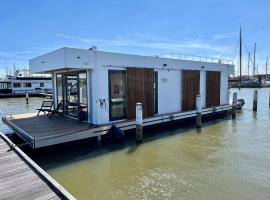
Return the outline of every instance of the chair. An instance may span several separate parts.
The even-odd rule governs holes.
[[[50,118],[54,117],[56,113],[57,114],[63,114],[63,112],[64,106],[63,101],[60,101],[57,105],[56,109],[52,110],[51,111],[47,116]],[[62,113],[58,111],[62,110]]]
[[[38,117],[41,111],[42,112],[48,116],[52,111],[53,101],[43,101],[43,102],[40,109],[36,109],[39,111],[37,115]],[[47,115],[46,113],[47,111]]]

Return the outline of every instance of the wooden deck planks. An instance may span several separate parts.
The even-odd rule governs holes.
[[[71,133],[83,131],[90,129],[90,125],[86,123],[80,122],[76,120],[65,117],[57,116],[52,119],[50,119],[46,116],[42,115],[43,116],[34,116],[30,118],[16,119],[10,120],[12,123],[19,127],[23,127],[24,132],[30,133],[33,138],[44,137],[54,135],[68,134]]]
[[[60,196],[39,177],[12,149],[10,152],[9,145],[0,137],[0,199],[3,200],[7,199],[11,200],[28,199],[28,200],[35,199],[40,199],[44,200],[51,199],[64,199]]]

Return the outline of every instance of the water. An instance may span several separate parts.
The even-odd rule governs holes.
[[[192,127],[173,128],[165,131],[159,130],[147,137],[142,145],[135,147],[133,141],[123,145],[117,144],[107,144],[101,149],[94,148],[92,142],[51,149],[32,156],[35,161],[70,192],[79,199],[203,199],[207,200],[226,199],[270,199],[270,113],[268,106],[269,89],[260,89],[258,93],[259,101],[257,114],[252,112],[252,89],[241,89],[240,91],[236,90],[239,98],[243,98],[247,101],[244,110],[238,113],[236,120],[226,119],[219,119],[204,123],[201,133]],[[8,99],[0,100],[0,109],[6,113],[15,108],[20,112],[29,112],[40,105],[39,100],[30,98],[31,105],[27,108],[23,104],[25,99],[13,99],[11,104]]]

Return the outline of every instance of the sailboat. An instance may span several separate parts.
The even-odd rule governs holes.
[[[238,83],[233,85],[232,86],[232,87],[245,88],[256,88],[261,87],[261,81],[262,83],[260,76],[257,77],[259,78],[255,78],[256,68],[256,43],[255,43],[253,51],[253,60],[250,54],[249,52],[248,63],[248,74],[247,78],[243,79],[242,74],[242,64],[243,66],[242,57],[242,42],[243,44],[242,35],[242,31],[240,26],[240,38],[239,55],[239,70],[240,68],[239,73]],[[251,76],[249,76],[250,62],[253,61],[253,75]]]

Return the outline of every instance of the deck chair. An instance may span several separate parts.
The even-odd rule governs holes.
[[[52,111],[53,101],[43,101],[42,106],[41,104],[41,108],[37,109],[38,111],[37,117],[38,115],[39,117],[40,112],[42,112],[48,116]]]
[[[63,101],[60,101],[55,109],[50,112],[47,116],[50,118],[54,117],[56,113],[57,114],[62,114],[63,112],[64,106]]]

